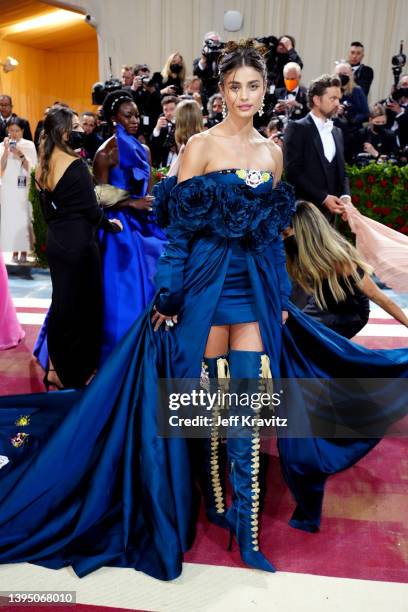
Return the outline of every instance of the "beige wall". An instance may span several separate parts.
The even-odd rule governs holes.
[[[400,39],[405,38],[408,52],[408,0],[78,0],[72,3],[58,2],[82,9],[96,17],[100,54],[100,70],[102,79],[107,77],[108,56],[112,57],[114,71],[118,76],[121,63],[148,62],[154,70],[159,70],[170,53],[177,50],[181,52],[189,65],[198,54],[203,34],[210,29],[218,30],[226,40],[252,36],[289,33],[295,36],[298,50],[304,62],[304,84],[323,72],[332,71],[335,60],[345,56],[349,43],[356,39],[364,42],[366,49],[366,62],[375,69],[375,78],[370,99],[375,100],[388,94],[392,81],[390,57],[398,51]],[[244,16],[244,23],[241,32],[229,33],[223,30],[223,18],[224,10],[241,10]]]

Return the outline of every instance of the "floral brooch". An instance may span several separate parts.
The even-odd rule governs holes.
[[[28,440],[29,434],[22,432],[18,432],[14,437],[10,439],[11,444],[16,448],[19,448],[23,446]]]
[[[21,427],[28,426],[30,423],[30,416],[28,415],[22,415],[15,421],[15,425],[18,426],[23,426]]]
[[[244,180],[247,185],[253,188],[258,187],[261,183],[266,182],[271,179],[271,174],[268,172],[263,172],[259,170],[250,170],[240,169],[235,172],[240,179]]]

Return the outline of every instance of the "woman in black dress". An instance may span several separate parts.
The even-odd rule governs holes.
[[[47,253],[52,283],[52,300],[48,324],[49,366],[44,381],[48,390],[50,384],[58,388],[85,386],[97,368],[101,342],[102,320],[101,278],[99,251],[96,240],[96,231],[99,226],[114,233],[121,231],[121,224],[115,220],[108,220],[98,205],[93,188],[92,178],[85,162],[77,156],[69,145],[72,128],[73,112],[66,107],[54,106],[46,116],[40,146],[40,161],[36,174],[43,210],[48,226]]]

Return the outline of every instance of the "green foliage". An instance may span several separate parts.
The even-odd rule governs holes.
[[[353,204],[363,215],[376,220],[404,234],[408,234],[408,166],[401,167],[391,164],[381,164],[371,163],[365,167],[347,166],[347,172],[350,182],[350,186]]]
[[[166,176],[169,170],[169,167],[162,167],[158,169],[152,167],[152,174],[153,182],[152,186],[153,186],[163,178]]]
[[[31,202],[33,214],[34,247],[37,265],[44,268],[48,268],[48,263],[46,255],[46,247],[47,227],[41,208],[38,191],[35,185],[34,174],[34,169],[31,173],[31,179],[29,193],[29,201]]]

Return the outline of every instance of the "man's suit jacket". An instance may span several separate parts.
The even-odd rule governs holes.
[[[335,141],[338,182],[334,193],[329,191],[329,180],[323,146],[319,132],[310,114],[298,121],[290,121],[284,134],[284,166],[287,180],[294,186],[297,198],[310,201],[319,207],[326,216],[331,217],[330,213],[322,203],[328,194],[339,196],[350,193],[348,180],[345,171],[343,137],[340,128],[333,127],[333,136]]]
[[[306,116],[309,111],[308,106],[307,93],[307,89],[303,86],[299,86],[295,99],[298,103],[302,105],[302,108],[294,108],[289,117],[293,120],[298,120]],[[285,87],[282,88],[277,88],[274,93],[274,106],[278,101],[280,99],[287,100],[290,93]]]
[[[367,97],[374,77],[374,73],[372,68],[363,64],[359,64],[361,65],[354,71],[354,78],[356,83],[361,87],[364,92]]]
[[[13,112],[7,120],[0,120],[0,142],[2,142],[7,135],[7,126],[11,118],[17,117],[17,115]],[[25,124],[23,131],[23,138],[31,141],[33,140],[31,131],[30,126],[28,120],[24,119],[23,120]]]

